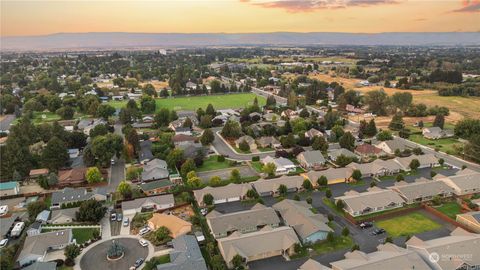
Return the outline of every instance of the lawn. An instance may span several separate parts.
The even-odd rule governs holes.
[[[228,168],[233,167],[230,161],[226,160],[222,162],[218,162],[217,160],[217,156],[215,155],[213,156],[211,156],[204,160],[203,165],[199,167],[195,170],[198,172],[210,171],[215,170],[224,169]]]
[[[377,227],[385,229],[390,236],[395,237],[419,234],[420,233],[437,229],[441,228],[442,226],[427,217],[423,214],[418,212],[414,212],[409,214],[401,216],[375,222]]]
[[[215,109],[227,109],[244,108],[245,106],[253,104],[254,97],[257,97],[260,106],[265,105],[266,99],[263,97],[258,96],[252,93],[241,93],[239,94],[216,95],[204,96],[181,97],[173,98],[160,98],[156,99],[156,106],[157,112],[161,108],[166,108],[170,110],[196,110],[199,108],[205,109],[210,102]],[[124,107],[127,101],[110,101],[109,104],[116,108],[120,108]]]
[[[50,112],[33,112],[33,114],[32,123],[36,125],[44,123],[52,122],[62,120],[60,116],[58,114]],[[79,119],[86,116],[85,114],[79,113],[75,113],[74,118],[75,119]],[[17,118],[11,123],[16,125],[21,118]]]
[[[84,243],[91,239],[93,239],[93,235],[95,231],[99,231],[99,229],[95,228],[72,228],[73,237],[79,245]],[[42,229],[42,232],[47,232],[60,230],[62,229],[55,229],[45,228],[47,229]]]
[[[170,257],[167,253],[167,255],[157,256],[152,258],[148,261],[146,262],[144,267],[142,268],[145,270],[152,270],[157,269],[156,266],[162,264],[169,263],[170,261]]]
[[[254,168],[256,172],[261,173],[262,173],[262,168],[263,166],[261,162],[259,161],[253,161],[255,162],[251,162],[252,167]]]
[[[453,138],[447,138],[435,140],[431,140],[424,138],[422,134],[412,134],[409,138],[411,141],[430,147],[434,149],[437,148],[441,151],[445,152],[449,154],[454,154],[457,152],[456,147],[461,147],[463,144],[458,141],[457,139]]]
[[[437,210],[441,212],[449,217],[454,220],[456,220],[456,215],[461,213],[461,206],[455,202],[445,202],[441,206],[434,208]]]
[[[336,236],[333,242],[324,241],[314,244],[313,244],[312,248],[314,249],[317,254],[327,253],[339,250],[351,248],[354,244],[352,239],[348,236]]]

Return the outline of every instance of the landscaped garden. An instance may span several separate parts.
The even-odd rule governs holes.
[[[441,205],[437,207],[435,207],[435,209],[446,215],[450,218],[454,220],[456,220],[456,215],[461,213],[461,206],[455,202],[446,202]]]
[[[412,213],[388,219],[375,222],[377,227],[385,229],[390,236],[394,237],[405,236],[409,236],[424,232],[434,230],[443,227],[423,214],[418,212],[414,212]]]

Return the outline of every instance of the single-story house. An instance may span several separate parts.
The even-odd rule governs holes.
[[[326,161],[321,151],[317,150],[313,150],[311,151],[305,151],[297,155],[297,157],[296,157],[300,164],[300,166],[307,170],[318,170],[324,167]]]
[[[77,167],[79,168],[74,168],[67,170],[62,170],[58,172],[58,181],[57,185],[60,187],[77,186],[81,185],[87,182],[85,176],[87,169],[86,167]]]
[[[434,180],[429,180],[425,178],[420,178],[413,183],[399,182],[395,183],[395,185],[389,188],[391,189],[399,194],[406,202],[408,204],[419,202],[429,201],[438,196],[443,198],[453,196],[453,189],[442,181]]]
[[[43,169],[32,169],[29,174],[30,179],[36,179],[40,177],[41,176],[47,176],[49,174],[49,170],[45,168],[41,168]]]
[[[306,174],[308,178],[314,187],[317,187],[318,185],[317,181],[321,176],[325,176],[327,178],[328,184],[333,184],[346,182],[350,182],[353,169],[346,167],[344,168],[330,168],[326,170],[322,171],[310,171]]]
[[[19,194],[20,190],[20,185],[18,182],[14,181],[9,181],[11,182],[0,182],[0,196],[6,196],[15,195]]]
[[[455,175],[447,177],[439,174],[434,177],[435,180],[441,180],[454,189],[455,195],[459,196],[473,194],[480,192],[480,173],[469,169],[465,169],[456,173]]]
[[[73,241],[73,234],[71,229],[64,229],[66,230],[61,230],[43,233],[36,235],[26,237],[23,247],[17,259],[17,261],[21,267],[38,261],[42,262],[48,252],[54,250],[59,250],[64,248]]]
[[[294,172],[295,171],[297,166],[290,160],[282,157],[276,158],[274,158],[270,156],[266,156],[266,157],[262,159],[262,163],[265,164],[271,163],[275,164],[276,168],[275,174],[279,175],[280,174],[286,174],[290,172]]]
[[[401,165],[403,170],[407,171],[411,170],[409,166],[411,161],[415,159],[417,159],[418,160],[420,164],[419,168],[425,168],[439,166],[438,158],[437,158],[432,154],[426,154],[422,155],[413,155],[406,157],[398,157],[394,159],[395,161]]]
[[[457,214],[456,219],[457,222],[464,225],[473,232],[478,233],[480,233],[480,211],[476,211],[474,212],[469,212],[461,214]]]
[[[81,119],[77,124],[77,126],[78,130],[83,131],[84,134],[86,135],[90,135],[90,131],[95,127],[98,125],[107,123],[105,120],[101,119]]]
[[[454,134],[452,131],[446,130],[441,129],[443,128],[437,127],[426,127],[422,129],[422,133],[425,138],[433,140],[444,138],[446,138],[454,136]]]
[[[263,119],[266,121],[270,122],[274,122],[280,120],[280,116],[277,114],[273,113],[269,112],[271,113],[267,113],[263,115]]]
[[[176,135],[188,135],[188,136],[192,135],[192,131],[190,127],[178,127],[174,129]]]
[[[98,188],[90,192],[89,192],[84,188],[75,188],[77,189],[69,188],[65,188],[62,190],[53,192],[51,198],[51,209],[60,208],[65,204],[88,200],[90,199],[94,199],[98,201],[105,201],[107,198],[107,194],[106,189],[102,188]]]
[[[141,174],[141,180],[142,182],[153,181],[157,180],[168,179],[169,175],[168,166],[166,162],[166,161],[159,159],[155,158],[145,163],[144,167],[143,165],[143,170]]]
[[[257,231],[268,225],[273,228],[280,226],[280,220],[274,209],[258,203],[249,210],[230,213],[222,214],[214,210],[206,216],[207,223],[214,237],[219,238],[227,237],[235,232],[246,233]]]
[[[131,215],[140,212],[147,211],[151,211],[162,210],[167,209],[173,207],[175,203],[174,198],[172,194],[167,194],[165,195],[161,195],[139,198],[128,201],[123,201],[121,204],[124,215]]]
[[[157,180],[153,181],[145,182],[139,185],[139,186],[142,190],[147,196],[151,196],[161,194],[167,193],[174,185],[169,179],[163,179],[161,180]]]
[[[355,148],[354,153],[360,156],[365,158],[373,156],[379,156],[383,154],[383,150],[373,145],[366,143],[362,143],[364,144],[359,145]]]
[[[281,113],[281,116],[291,120],[297,118],[299,113],[296,111],[289,109],[285,110]]]
[[[312,128],[310,130],[306,131],[304,135],[305,135],[305,137],[313,140],[315,136],[316,137],[319,136],[323,136],[323,133],[320,131],[316,129]]]
[[[382,141],[375,146],[383,150],[385,153],[393,155],[397,149],[401,151],[403,151],[408,148],[405,144],[404,142],[397,138],[395,138],[392,140]]]
[[[183,150],[183,155],[185,159],[190,158],[194,158],[200,153],[206,154],[208,152],[208,148],[203,146],[201,143],[193,142],[187,142],[178,146],[176,147],[182,150]]]
[[[330,160],[332,160],[334,163],[338,157],[342,155],[348,157],[352,158],[359,159],[359,156],[349,150],[344,148],[339,148],[341,149],[329,150],[327,154]]]
[[[283,176],[279,178],[268,179],[264,179],[257,181],[253,182],[252,185],[260,196],[276,196],[280,195],[279,190],[278,190],[281,185],[285,185],[287,188],[287,192],[297,192],[303,190],[302,185],[305,179],[301,176]]]
[[[261,119],[262,118],[262,114],[261,114],[257,112],[253,112],[249,114],[249,118],[253,121],[257,121]]]
[[[448,236],[425,241],[415,236],[411,238],[405,243],[408,250],[414,251],[421,256],[424,261],[433,269],[438,270],[465,269],[474,269],[480,265],[480,249],[478,248],[480,243],[480,234],[476,234],[468,232],[461,228],[458,227]]]
[[[292,228],[284,226],[272,229],[271,227],[267,226],[260,230],[260,231],[244,234],[237,232],[226,238],[217,239],[219,251],[230,269],[233,267],[232,260],[236,255],[241,255],[246,263],[257,260],[264,259],[276,256],[283,256],[287,257],[294,254],[294,246],[300,242],[295,232]]]
[[[148,140],[145,140],[140,142],[140,146],[139,159],[140,163],[144,163],[154,159],[154,157],[152,151],[152,141]]]
[[[252,150],[257,149],[257,145],[255,141],[251,136],[245,135],[243,136],[242,136],[236,140],[235,141],[235,146],[238,148],[240,148],[240,142],[241,144],[244,140],[249,146],[251,151]]]
[[[377,177],[386,175],[390,175],[398,173],[404,168],[398,164],[395,160],[385,160],[377,159],[372,162],[368,163],[358,163],[352,162],[346,166],[355,170],[360,170],[362,173],[362,177]]]
[[[206,187],[202,189],[193,191],[196,200],[201,207],[205,205],[203,201],[204,195],[208,194],[212,195],[214,199],[212,204],[217,204],[235,201],[239,201],[245,198],[247,191],[251,189],[251,185],[246,183],[242,184],[237,184],[231,183],[227,185],[220,187]]]
[[[72,223],[76,218],[76,213],[78,212],[79,208],[80,207],[75,207],[77,208],[56,209],[52,210],[52,211],[51,217],[48,223],[53,224],[63,224]]]
[[[399,194],[389,189],[382,189],[377,187],[373,187],[368,189],[368,191],[360,193],[353,190],[346,192],[344,196],[336,197],[335,200],[336,202],[340,200],[344,203],[344,210],[354,217],[361,216],[363,215],[402,207],[405,201],[399,196]]]
[[[174,215],[169,215],[158,213],[154,213],[152,217],[148,221],[148,225],[152,230],[156,230],[163,226],[169,229],[171,238],[174,238],[191,232],[192,224]]]
[[[281,147],[281,144],[275,137],[271,136],[266,136],[258,139],[257,140],[257,145],[262,148],[277,148]]]
[[[193,136],[182,134],[177,134],[172,137],[172,140],[175,146],[176,146],[190,142],[194,142],[197,141],[197,138]]]
[[[168,263],[158,264],[156,267],[157,270],[207,270],[206,264],[195,236],[189,235],[182,235],[172,240],[173,246],[173,250],[169,253],[170,259]]]
[[[300,238],[303,243],[314,243],[321,240],[325,240],[328,233],[334,231],[327,225],[328,221],[328,218],[321,214],[315,214],[310,210],[311,206],[305,201],[298,201],[286,199],[277,203],[272,206],[280,215],[285,224],[286,225],[292,227]]]

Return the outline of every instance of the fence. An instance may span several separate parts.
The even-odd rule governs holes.
[[[354,217],[347,213],[346,212],[344,216],[351,224],[356,225],[362,222],[369,222],[392,218],[395,217],[404,215],[413,212],[417,211],[423,207],[419,205],[417,206],[411,207],[403,209],[398,209],[387,212],[386,213],[364,218],[360,217],[356,219]]]
[[[449,223],[455,226],[460,227],[465,230],[470,231],[468,232],[473,232],[469,227],[462,224],[452,219],[443,213],[432,207],[428,205],[423,205],[424,209],[428,212],[443,220],[444,221]]]

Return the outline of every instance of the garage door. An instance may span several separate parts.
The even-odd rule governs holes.
[[[218,200],[214,200],[214,204],[218,204],[227,202],[227,200],[225,199],[220,199]]]
[[[231,202],[236,201],[240,201],[240,198],[238,197],[234,197],[236,198],[229,198],[228,201]]]

